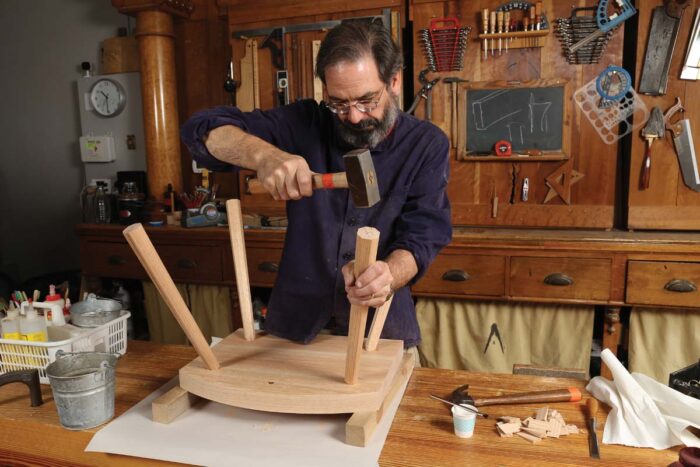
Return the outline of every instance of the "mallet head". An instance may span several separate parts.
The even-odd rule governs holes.
[[[380,199],[380,195],[377,181],[377,177],[371,155],[369,149],[356,149],[349,152],[343,156],[348,186],[354,203],[358,207],[370,207],[377,203]]]

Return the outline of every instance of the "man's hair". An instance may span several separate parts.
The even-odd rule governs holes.
[[[403,56],[400,48],[393,40],[389,31],[380,22],[364,20],[348,20],[330,30],[322,42],[317,57],[316,74],[325,85],[325,72],[328,67],[343,62],[355,62],[365,56],[371,56],[374,60],[379,72],[379,77],[385,84],[389,84],[391,79],[403,66]]]

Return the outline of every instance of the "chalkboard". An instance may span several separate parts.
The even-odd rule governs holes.
[[[466,156],[476,156],[492,154],[494,145],[498,140],[506,140],[510,142],[515,153],[537,150],[547,153],[562,152],[566,144],[566,133],[564,128],[566,87],[564,82],[543,86],[541,82],[534,82],[535,86],[509,86],[502,82],[502,86],[491,85],[482,87],[475,83],[465,86],[466,99],[462,99],[463,118],[459,124],[466,124],[466,145],[463,149]]]

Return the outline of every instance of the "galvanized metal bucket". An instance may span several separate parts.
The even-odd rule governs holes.
[[[60,351],[56,355],[56,360],[48,366],[46,370],[53,393],[53,397],[57,407],[61,426],[71,430],[81,430],[95,427],[109,421],[114,415],[115,391],[115,369],[119,354],[92,352],[66,353]]]

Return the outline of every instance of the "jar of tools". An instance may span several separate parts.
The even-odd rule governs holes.
[[[124,182],[121,188],[118,199],[117,204],[118,215],[120,224],[124,225],[128,225],[139,222],[142,222],[143,218],[145,195],[142,193],[137,192],[137,190],[135,182]]]

